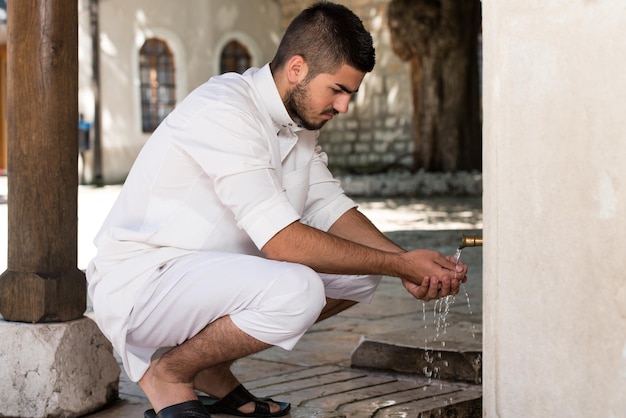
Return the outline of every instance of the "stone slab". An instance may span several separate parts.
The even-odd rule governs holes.
[[[480,416],[482,397],[482,389],[480,385],[457,382],[450,382],[417,376],[408,376],[381,372],[375,373],[358,369],[347,369],[327,366],[323,366],[270,377],[253,382],[244,383],[258,396],[266,396],[292,403],[292,417],[336,417],[348,418],[383,417],[456,416],[472,418]]]
[[[379,412],[375,418],[386,418],[407,417],[411,416],[418,417],[453,417],[476,418],[482,417],[482,394],[476,391],[464,390],[455,393],[437,396],[432,397],[430,400],[424,400],[398,405],[391,406]]]
[[[351,358],[351,366],[358,368],[375,369],[412,374],[422,375],[429,378],[468,382],[478,384],[482,379],[482,331],[472,322],[456,322],[445,327],[438,335],[431,330],[425,331],[419,328],[405,329],[364,337],[353,352]]]
[[[99,409],[117,399],[120,369],[112,353],[112,347],[92,320],[86,317],[78,320],[60,323],[32,324],[0,321],[0,412],[0,416],[29,418],[48,417],[76,417]]]
[[[476,418],[481,416],[482,393],[480,389],[474,386],[466,385],[456,385],[443,382],[436,384],[432,381],[430,384],[396,393],[390,396],[373,397],[356,402],[346,404],[339,408],[346,418],[379,417],[391,418],[396,417],[453,417]],[[458,414],[459,410],[465,413]]]

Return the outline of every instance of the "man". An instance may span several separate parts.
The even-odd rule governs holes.
[[[258,417],[282,416],[289,412],[289,404],[256,398],[244,389],[229,369],[233,361],[275,345],[290,350],[313,323],[331,316],[359,302],[370,302],[382,275],[396,276],[415,298],[429,300],[457,293],[468,267],[430,250],[404,251],[381,234],[345,194],[326,168],[326,157],[315,143],[319,130],[337,114],[347,112],[350,99],[374,64],[373,40],[359,19],[346,7],[322,1],[305,10],[290,24],[272,62],[260,69],[252,68],[242,75],[228,74],[213,78],[193,92],[159,126],[140,153],[117,200],[95,241],[98,251],[87,272],[96,321],[119,353],[130,379],[138,382],[154,408],[145,416],[169,417],[208,417],[211,411]],[[198,400],[195,390],[211,395]]]

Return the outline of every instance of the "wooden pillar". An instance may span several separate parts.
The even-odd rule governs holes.
[[[8,245],[7,270],[0,277],[0,313],[7,321],[36,322],[68,321],[82,317],[86,307],[86,285],[84,275],[77,267],[77,202],[78,180],[77,152],[78,90],[78,0],[9,0],[7,13],[8,77],[7,101],[8,111]]]

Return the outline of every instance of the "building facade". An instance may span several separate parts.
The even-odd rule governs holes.
[[[239,71],[247,66],[262,66],[272,59],[285,28],[295,15],[312,2],[308,0],[185,0],[184,4],[163,0],[79,0],[79,108],[83,129],[79,144],[79,170],[82,183],[111,184],[123,182],[140,149],[147,140],[153,127],[181,100],[192,90],[210,78],[225,71]],[[347,114],[335,119],[322,130],[319,141],[328,154],[330,167],[337,173],[370,173],[411,166],[413,120],[409,68],[392,52],[387,24],[387,6],[390,0],[337,0],[356,12],[373,35],[378,61],[373,72],[367,75]],[[6,108],[3,99],[0,103],[0,174],[7,168]],[[0,23],[0,96],[4,97],[6,82],[6,20]]]
[[[220,65],[227,46],[232,40],[244,46],[250,65],[259,66],[270,60],[280,39],[280,11],[277,3],[271,0],[254,1],[238,0],[187,0],[183,3],[164,0],[80,0],[79,49],[80,64],[79,75],[79,109],[85,120],[92,124],[89,146],[82,154],[81,169],[85,183],[97,181],[107,184],[123,182],[138,153],[149,137],[154,118],[161,119],[194,88],[220,72]],[[99,41],[94,44],[92,34],[96,30],[99,34]],[[98,18],[94,29],[94,16]]]
[[[263,0],[187,0],[183,3],[160,0],[79,0],[79,58],[79,109],[85,121],[91,125],[89,140],[80,153],[81,180],[85,183],[113,184],[123,182],[136,156],[151,134],[150,125],[156,123],[194,88],[223,71],[263,65],[271,60],[286,26],[297,13],[312,2],[305,1]],[[367,75],[347,114],[335,119],[322,130],[320,143],[329,155],[331,168],[338,172],[354,171],[372,172],[400,165],[410,165],[412,117],[408,68],[392,53],[386,22],[387,0],[350,0],[341,2],[356,12],[373,35],[377,54],[377,65],[373,72]],[[92,33],[99,33],[99,42],[95,42]]]

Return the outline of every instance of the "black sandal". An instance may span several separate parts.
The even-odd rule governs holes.
[[[219,399],[208,396],[198,396],[208,413],[220,413],[243,417],[257,417],[262,418],[281,417],[288,414],[291,407],[290,403],[284,402],[280,402],[267,398],[260,399],[250,393],[244,386],[240,384],[231,392],[223,398]],[[255,410],[251,413],[243,413],[237,409],[248,402],[255,402]],[[280,408],[278,412],[271,413],[270,410],[269,402],[276,403]]]
[[[144,418],[210,418],[210,414],[199,400],[192,400],[170,406],[164,408],[157,414],[154,409],[150,409],[144,412]]]

